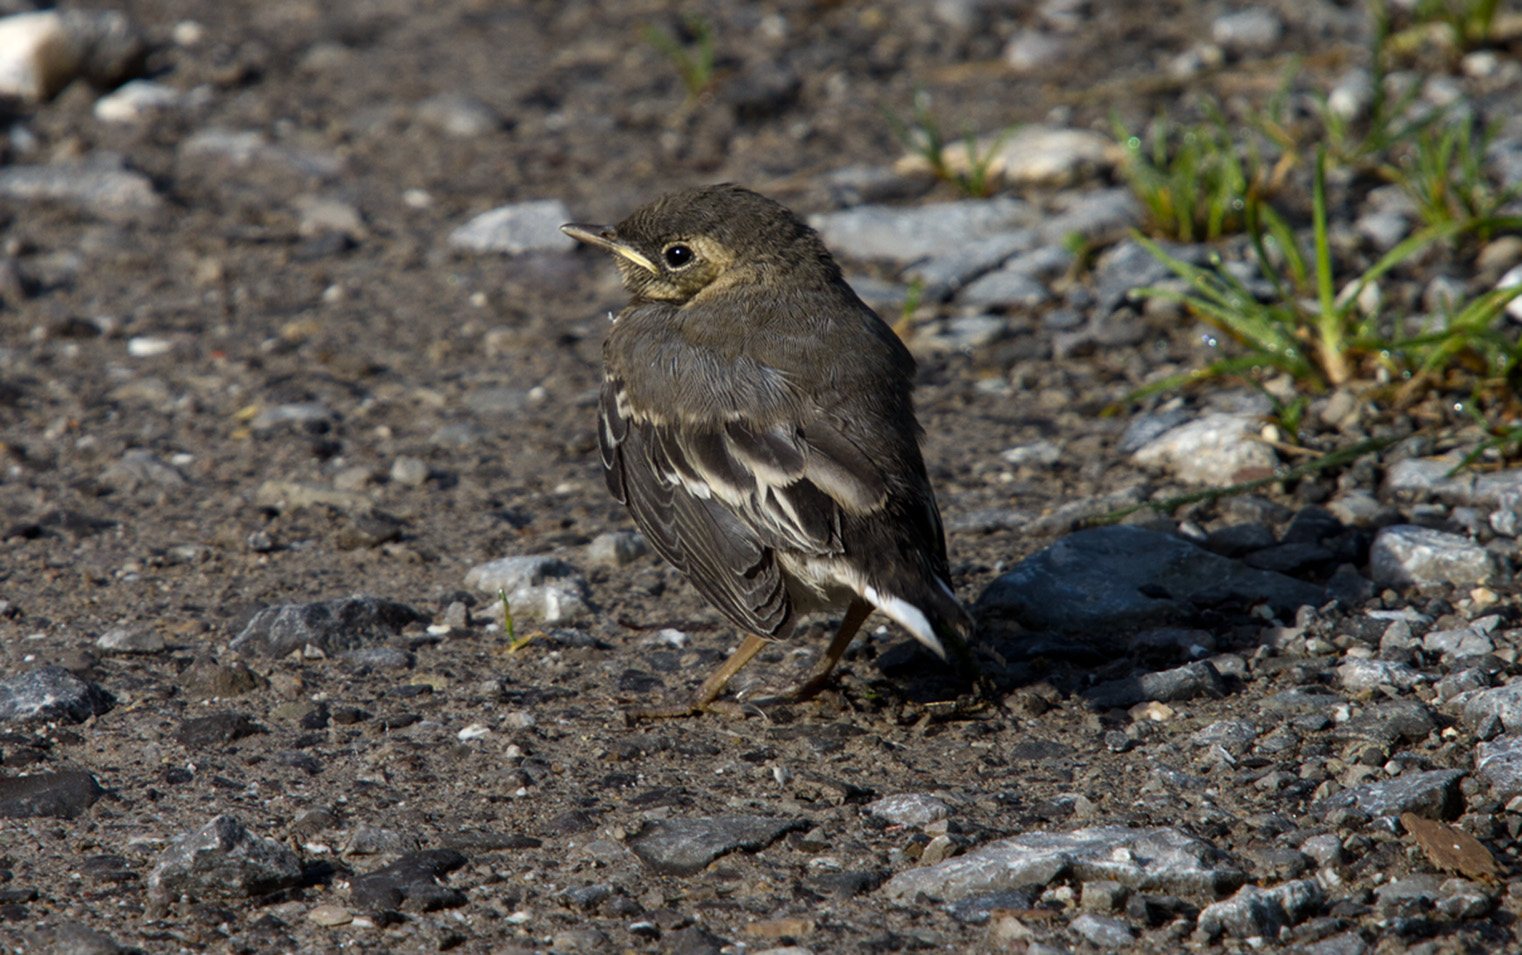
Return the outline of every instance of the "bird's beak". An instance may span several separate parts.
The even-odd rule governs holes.
[[[652,274],[656,274],[659,270],[647,257],[627,244],[618,240],[616,230],[610,226],[604,226],[572,223],[561,225],[560,230],[579,242],[616,254]]]

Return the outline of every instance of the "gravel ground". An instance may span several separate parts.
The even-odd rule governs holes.
[[[694,97],[644,30],[694,31],[663,4],[191,2],[67,5],[86,74],[45,102],[14,100],[0,186],[0,938],[11,951],[715,952],[1120,951],[1478,952],[1513,947],[1522,894],[1512,889],[1522,818],[1522,613],[1516,581],[1522,473],[1497,460],[1457,478],[1448,470],[1480,435],[1448,394],[1391,415],[1348,393],[1318,396],[1306,416],[1309,445],[1389,437],[1381,453],[1292,482],[1084,530],[1090,517],[1299,464],[1260,392],[1222,388],[1104,413],[1140,385],[1219,356],[1222,344],[1175,307],[1129,300],[1128,290],[1167,279],[1128,233],[1145,220],[1116,173],[1110,121],[1267,98],[1297,54],[1309,88],[1355,90],[1369,40],[1362,10],[1333,4],[809,3],[722,4],[706,12],[717,48],[712,85]],[[555,232],[559,221],[612,221],[665,190],[726,179],[760,189],[811,217],[864,296],[894,320],[914,288],[925,296],[904,333],[921,362],[919,408],[960,594],[979,618],[978,656],[995,692],[979,699],[877,617],[818,702],[630,726],[623,709],[688,692],[739,637],[646,548],[601,486],[593,414],[605,317],[625,300],[610,264]],[[904,115],[922,87],[949,131],[1024,124],[994,198],[971,200],[904,165],[885,109]],[[1491,160],[1522,169],[1517,46],[1434,66],[1420,96],[1501,120]],[[1480,294],[1522,259],[1522,241],[1503,235],[1391,272],[1381,294],[1419,320],[1443,291]],[[1355,176],[1332,183],[1338,254],[1367,265],[1419,224],[1408,203]],[[742,702],[804,674],[826,640],[817,629],[767,651],[732,684]]]

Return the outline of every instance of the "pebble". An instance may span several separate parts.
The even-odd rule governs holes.
[[[1380,529],[1370,549],[1370,571],[1375,584],[1387,587],[1441,583],[1471,585],[1489,581],[1495,573],[1494,558],[1485,548],[1464,536],[1410,524],[1397,524]]]
[[[933,899],[953,901],[977,895],[1074,879],[1082,881],[1109,880],[1152,891],[1191,893],[1228,891],[1246,880],[1246,875],[1222,860],[1208,843],[1171,828],[1139,828],[1108,826],[1059,832],[1032,832],[992,842],[936,865],[899,872],[883,886],[882,893],[894,901],[913,901],[921,892]]]
[[[866,812],[895,825],[922,827],[945,818],[950,814],[950,807],[942,800],[931,795],[922,793],[912,793],[885,797],[870,803],[863,807]]]
[[[303,869],[296,854],[277,841],[256,835],[234,816],[221,814],[199,829],[182,833],[161,853],[147,879],[148,897],[158,904],[170,903],[182,897],[198,900],[256,898],[299,884]]]
[[[394,639],[405,627],[427,621],[427,616],[404,604],[367,595],[300,604],[273,605],[259,610],[228,647],[235,652],[277,658],[311,646],[330,656]]]
[[[1213,41],[1225,49],[1240,54],[1263,54],[1275,51],[1284,32],[1284,24],[1277,13],[1265,8],[1253,8],[1220,15],[1211,22],[1211,36]]]
[[[503,125],[501,116],[486,103],[467,94],[455,93],[440,93],[418,103],[413,112],[419,122],[454,138],[468,139],[481,137],[499,130]]]
[[[350,902],[356,908],[371,912],[406,910],[416,912],[428,912],[464,906],[468,899],[462,891],[442,884],[442,879],[449,873],[465,865],[468,859],[460,852],[449,848],[406,853],[387,866],[352,878],[350,885]]]
[[[148,177],[129,168],[120,154],[100,150],[79,159],[60,160],[46,165],[14,165],[0,168],[0,197],[26,202],[45,201],[67,202],[106,219],[140,219],[157,212],[164,204]]]
[[[1385,685],[1401,690],[1408,690],[1426,681],[1426,676],[1403,663],[1380,660],[1349,658],[1337,667],[1337,676],[1342,687],[1353,694]]]
[[[1133,629],[1167,622],[1171,619],[1196,613],[1199,605],[1217,601],[1266,602],[1286,614],[1303,605],[1319,606],[1325,596],[1320,588],[1273,572],[1256,570],[1210,552],[1178,537],[1132,526],[1112,526],[1079,531],[1028,558],[989,584],[977,600],[977,611],[1007,614],[1035,629],[1082,630]]]
[[[1457,770],[1433,770],[1424,772],[1406,773],[1393,779],[1359,785],[1328,797],[1312,805],[1309,811],[1324,818],[1339,809],[1355,809],[1369,816],[1384,819],[1394,819],[1406,811],[1433,818],[1453,818],[1463,803],[1458,784],[1464,773]]]
[[[558,199],[542,199],[506,205],[481,214],[451,232],[447,241],[452,248],[478,253],[501,253],[509,255],[521,255],[533,252],[569,252],[578,244],[558,228],[573,219],[567,204]]]
[[[1073,52],[1071,41],[1059,35],[1031,30],[1021,30],[1015,35],[1006,46],[1003,53],[1004,62],[1016,73],[1031,73],[1041,71],[1069,59]]]
[[[389,473],[391,481],[407,487],[418,487],[426,483],[431,474],[429,466],[421,459],[409,456],[398,456],[393,462]]]
[[[750,815],[724,815],[715,817],[679,817],[649,820],[627,842],[628,848],[655,874],[683,877],[695,875],[720,856],[742,849],[752,852],[761,851],[788,832],[810,828],[804,819],[772,818]]]
[[[1273,473],[1280,463],[1273,449],[1257,439],[1263,423],[1257,416],[1211,413],[1183,423],[1161,434],[1134,452],[1132,459],[1137,465],[1167,471],[1180,480],[1192,484],[1222,486]]]
[[[137,123],[151,120],[161,113],[178,109],[187,102],[188,97],[176,88],[150,80],[138,79],[126,83],[96,101],[93,108],[96,118],[104,122],[117,123]]]
[[[871,205],[812,216],[808,221],[835,254],[860,261],[886,261],[904,265],[932,259],[964,244],[1004,232],[1013,232],[1038,224],[1040,216],[1036,208],[1023,200],[1003,197],[986,200],[965,200],[908,207]]]
[[[146,40],[132,22],[120,11],[46,10],[13,14],[0,19],[0,95],[34,106],[47,101],[77,78],[85,77],[98,87],[108,88],[117,84],[139,63],[146,50]]]
[[[1325,899],[1325,891],[1315,879],[1304,879],[1290,882],[1268,889],[1250,885],[1241,887],[1230,899],[1208,905],[1199,915],[1195,932],[1195,941],[1213,942],[1225,935],[1247,939],[1257,938],[1276,939],[1283,928],[1298,924],[1317,912]]]
[[[317,925],[325,927],[333,927],[350,924],[355,920],[352,913],[344,907],[336,904],[320,904],[309,910],[305,916],[307,920]]]
[[[114,628],[102,634],[95,642],[95,647],[105,653],[130,655],[137,654],[156,654],[162,652],[168,647],[162,636],[155,630],[139,628]]]
[[[53,772],[42,772],[16,776],[0,776],[0,817],[8,818],[47,817],[73,819],[82,816],[105,792],[92,774],[79,770],[64,770]]]
[[[588,563],[594,566],[617,567],[632,563],[649,554],[649,545],[643,536],[635,531],[609,531],[600,534],[593,539],[587,547],[586,556]]]
[[[554,558],[535,556],[520,556],[499,559],[475,566],[466,574],[465,584],[494,598],[501,590],[507,594],[509,606],[514,616],[522,615],[548,623],[566,622],[584,617],[592,612],[586,596],[587,581],[569,564]]]
[[[111,710],[115,705],[115,699],[98,685],[82,679],[62,667],[46,666],[0,679],[0,723],[15,723],[56,721],[78,723]]]
[[[1069,928],[1102,951],[1114,951],[1131,947],[1136,943],[1136,936],[1126,924],[1118,919],[1086,912],[1069,921]]]

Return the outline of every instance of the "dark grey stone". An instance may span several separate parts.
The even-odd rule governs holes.
[[[1141,628],[1194,613],[1199,606],[1235,601],[1249,603],[1266,602],[1285,615],[1304,605],[1320,605],[1323,589],[1285,576],[1249,568],[1177,537],[1133,526],[1112,526],[1077,532],[1027,559],[989,585],[977,601],[978,611],[1009,614],[1033,629],[1080,631]]]
[[[1213,942],[1224,934],[1239,938],[1259,937],[1274,940],[1282,928],[1297,924],[1318,910],[1325,898],[1324,891],[1315,879],[1306,879],[1285,883],[1268,890],[1251,885],[1243,886],[1232,898],[1206,906],[1197,919],[1196,940]]]
[[[103,795],[104,791],[90,773],[77,770],[66,770],[0,778],[0,818],[22,818],[42,816],[73,819],[81,815]]]
[[[951,901],[1061,880],[1109,880],[1123,883],[1139,890],[1187,893],[1216,893],[1229,890],[1245,881],[1246,875],[1225,861],[1219,851],[1207,843],[1172,828],[1140,828],[1111,826],[1059,832],[1032,832],[990,843],[938,864],[904,871],[893,877],[881,890],[891,899],[909,901],[923,893],[931,898]]]
[[[356,907],[371,911],[391,911],[405,908],[411,911],[430,911],[458,907],[466,903],[466,896],[458,890],[442,885],[439,880],[451,872],[465,865],[468,859],[461,853],[448,848],[407,853],[383,868],[355,877],[351,884],[351,901]]]
[[[277,841],[252,834],[236,817],[224,815],[217,817],[198,830],[181,833],[160,855],[147,881],[150,898],[162,903],[184,896],[199,900],[210,898],[233,899],[259,897],[297,885],[302,877],[301,863],[294,853]]]
[[[115,704],[114,698],[99,686],[78,677],[61,667],[46,666],[0,680],[0,723],[59,721],[77,723],[109,711]]]
[[[241,632],[230,644],[230,649],[242,653],[277,658],[311,645],[331,655],[383,642],[396,636],[408,625],[428,620],[426,616],[407,605],[366,595],[308,603],[270,606],[258,611]]]
[[[188,748],[205,748],[225,745],[248,736],[265,731],[249,714],[233,712],[221,712],[186,720],[175,733],[175,738]]]
[[[1335,794],[1310,806],[1311,814],[1324,817],[1339,809],[1354,809],[1374,818],[1397,817],[1407,811],[1434,818],[1453,818],[1464,804],[1458,781],[1466,774],[1458,770],[1434,770],[1404,774],[1388,780],[1360,785]]]
[[[737,850],[759,851],[790,831],[808,828],[808,823],[800,819],[783,819],[746,815],[726,815],[715,817],[676,818],[648,821],[627,843],[630,850],[654,872],[664,875],[687,876],[697,874],[718,857]]]
[[[1126,708],[1143,701],[1180,701],[1200,697],[1219,698],[1225,696],[1228,689],[1224,680],[1212,664],[1202,661],[1163,671],[1148,673],[1104,683],[1084,693],[1085,698],[1097,709]]]

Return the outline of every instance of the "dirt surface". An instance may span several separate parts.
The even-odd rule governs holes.
[[[146,123],[101,123],[83,83],[19,117],[34,139],[11,162],[59,162],[115,150],[151,179],[162,206],[112,218],[60,203],[0,204],[6,250],[25,280],[0,315],[0,675],[60,664],[113,694],[114,708],[81,724],[16,726],[0,737],[5,774],[83,768],[106,790],[80,817],[0,820],[0,939],[21,952],[57,926],[82,923],[140,951],[700,951],[800,945],[821,952],[1020,950],[934,903],[890,902],[874,886],[916,862],[931,836],[869,817],[861,805],[890,793],[939,792],[952,803],[951,853],[1030,829],[1107,824],[1184,825],[1239,855],[1275,845],[1265,814],[1297,818],[1311,791],[1264,791],[1223,770],[1209,810],[1148,782],[1187,732],[1245,714],[1298,677],[1269,676],[1250,691],[1188,704],[1170,725],[1095,710],[1075,694],[1096,680],[1185,662],[1093,642],[1031,654],[1013,622],[984,622],[997,701],[972,712],[945,711],[958,687],[899,632],[883,629],[855,648],[821,701],[750,716],[625,726],[622,708],[687,691],[738,639],[720,617],[655,557],[594,567],[585,548],[599,534],[632,526],[601,485],[592,415],[606,313],[624,302],[610,263],[587,250],[507,256],[452,252],[445,237],[472,216],[507,202],[559,197],[580,221],[610,221],[671,188],[728,179],[812,213],[834,208],[822,177],[849,165],[887,166],[901,153],[882,110],[906,111],[916,85],[931,89],[938,112],[985,132],[1036,119],[1107,130],[1112,109],[1134,124],[1204,88],[1227,97],[1271,87],[1280,59],[1238,64],[1179,89],[1162,67],[1206,32],[1217,5],[1150,3],[1084,7],[1073,55],[1038,77],[1011,74],[1000,52],[1038,13],[1026,4],[726,4],[709,11],[719,51],[714,86],[694,102],[641,28],[681,29],[666,4],[381,2],[128,2],[118,6],[155,41],[148,72],[200,100]],[[1127,420],[1099,414],[1163,365],[1197,358],[1194,329],[1151,327],[1137,344],[1054,361],[1048,330],[1031,318],[1014,338],[978,354],[922,354],[919,401],[927,459],[947,521],[993,507],[1039,514],[1126,488],[1167,492],[1115,448]],[[415,623],[392,642],[405,656],[355,661],[309,653],[239,662],[227,646],[258,608],[363,594],[407,604],[440,623],[451,602],[471,603],[472,624],[439,633]],[[146,877],[170,839],[225,813],[301,856],[304,884],[255,898],[151,899]],[[488,596],[466,590],[465,571],[494,557],[536,554],[562,557],[587,574],[595,612],[562,637],[511,647]],[[625,842],[652,819],[731,814],[796,821],[765,849],[729,853],[693,876],[661,875],[630,857]],[[351,900],[351,880],[415,849],[458,849],[465,863],[444,878],[464,899],[433,911],[376,917]],[[1058,538],[996,529],[950,534],[957,589],[969,605],[997,574]],[[1336,490],[1333,479],[1182,513],[1206,529],[1250,519],[1280,531],[1295,510]],[[1356,19],[1329,7],[1320,23],[1294,20],[1282,44],[1329,72],[1357,58]],[[803,674],[825,639],[815,631],[767,652],[734,683],[744,693]],[[483,135],[448,135],[420,104],[439,94],[471,95],[501,122]],[[1487,921],[1448,924],[1435,944],[1444,952],[1511,943],[1509,900]],[[246,162],[186,149],[190,137],[215,129],[260,132],[273,150]],[[1143,950],[1178,950],[1206,896],[1137,925]],[[1087,951],[1059,894],[1024,919],[1038,939]],[[341,199],[364,217],[348,237],[301,228],[305,201]],[[1219,648],[1251,656],[1258,631],[1227,613],[1207,621]],[[113,628],[162,636],[160,653],[109,655],[95,641]],[[997,453],[1044,438],[1065,450],[1055,467],[1010,467]],[[1399,842],[1383,842],[1350,879],[1420,867]],[[187,721],[229,711],[249,719],[207,734],[185,733]],[[350,908],[362,921],[322,926],[309,913],[325,904]],[[1329,929],[1381,937],[1376,917],[1351,914]],[[334,492],[305,507],[273,481]],[[419,485],[393,478],[399,457],[427,465]],[[953,199],[947,187],[922,182],[900,199]],[[121,469],[140,450],[169,471]],[[563,892],[598,884],[613,890],[580,903]],[[173,39],[187,19],[203,28],[194,44]]]

